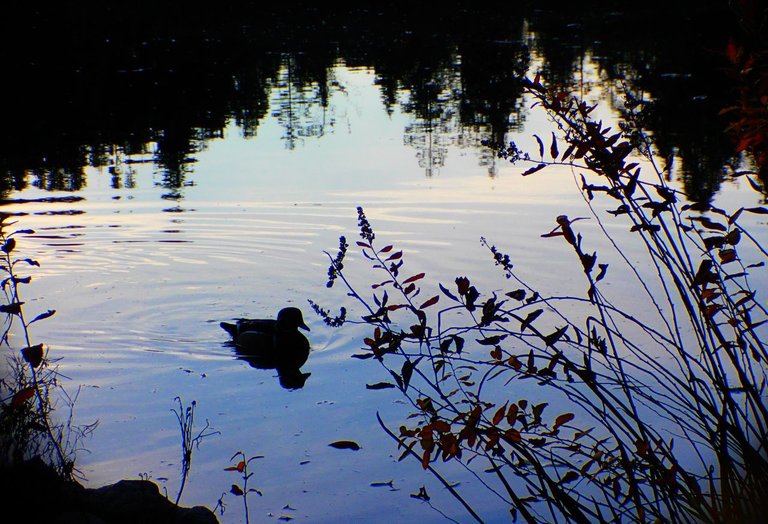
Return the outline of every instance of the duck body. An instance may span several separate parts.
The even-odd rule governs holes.
[[[252,366],[262,368],[274,368],[280,370],[298,370],[308,359],[310,347],[307,339],[298,329],[310,330],[304,322],[301,312],[298,308],[291,307],[280,310],[276,319],[239,319],[234,323],[221,322],[220,326],[231,335],[238,356],[248,360]]]

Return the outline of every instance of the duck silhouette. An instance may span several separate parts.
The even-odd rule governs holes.
[[[308,359],[310,347],[307,338],[297,330],[300,328],[309,331],[309,327],[305,324],[301,311],[293,306],[279,310],[276,319],[238,319],[235,323],[221,322],[220,326],[230,334],[238,357],[249,362],[251,366],[262,369],[277,369],[280,377],[302,377],[305,381],[308,374],[302,374],[299,370]],[[289,382],[295,383],[296,379]]]

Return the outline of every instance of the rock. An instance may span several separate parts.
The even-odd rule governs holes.
[[[147,524],[218,524],[217,518],[210,509],[200,506],[185,508],[176,505],[161,494],[157,485],[149,480],[122,480],[114,484],[94,489],[88,489],[76,482],[62,479],[38,457],[19,464],[0,468],[0,504],[7,508],[12,506],[27,509],[43,522],[58,524],[132,524],[139,522]]]

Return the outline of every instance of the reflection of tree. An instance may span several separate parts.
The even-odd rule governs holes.
[[[424,169],[427,176],[436,175],[444,164],[450,143],[455,131],[458,105],[459,80],[455,68],[445,68],[434,72],[433,78],[429,78],[420,71],[411,79],[409,96],[402,106],[403,112],[412,114],[415,120],[405,128],[404,143],[416,149],[419,166]]]
[[[658,102],[649,121],[653,135],[665,148],[682,156],[691,192],[704,198],[716,190],[720,177],[718,165],[727,158],[728,144],[716,115],[730,95],[712,54],[701,50],[721,50],[726,37],[724,1],[709,0],[670,3],[653,0],[608,12],[599,2],[587,0],[566,5],[542,2],[533,10],[518,3],[467,6],[451,2],[442,9],[411,4],[406,9],[391,2],[377,9],[251,5],[201,11],[156,7],[149,24],[142,10],[95,4],[44,7],[18,6],[20,24],[8,24],[0,38],[3,49],[14,49],[5,62],[8,94],[5,99],[21,101],[5,106],[0,135],[1,188],[18,187],[28,172],[40,175],[40,187],[76,190],[85,184],[83,166],[110,166],[114,187],[131,185],[128,162],[135,153],[155,143],[164,185],[176,197],[189,179],[191,160],[207,138],[220,136],[230,119],[250,138],[268,113],[278,117],[287,147],[294,148],[306,137],[322,137],[335,123],[329,100],[336,83],[328,76],[340,60],[352,67],[366,67],[374,70],[384,106],[391,114],[397,107],[413,117],[404,141],[418,149],[419,163],[429,174],[442,165],[448,144],[471,147],[482,138],[499,143],[522,122],[523,112],[515,77],[527,69],[528,58],[521,43],[532,34],[531,51],[543,60],[546,81],[578,86],[585,59],[592,57],[602,76],[611,80],[624,77],[632,89],[645,92]],[[122,164],[113,159],[113,146],[127,157]],[[706,144],[695,146],[694,136],[708,136]],[[493,170],[491,157],[480,159]]]
[[[336,123],[329,102],[330,87],[336,83],[329,77],[330,65],[323,56],[305,55],[287,54],[281,58],[281,65],[274,83],[272,106],[272,116],[277,118],[284,130],[283,139],[288,149],[294,149],[299,141],[311,137],[321,138]]]

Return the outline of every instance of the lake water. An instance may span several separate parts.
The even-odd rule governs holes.
[[[19,253],[39,260],[32,284],[23,289],[27,316],[55,308],[56,316],[34,325],[33,338],[49,346],[71,395],[78,391],[74,423],[100,423],[77,457],[77,466],[92,487],[142,475],[158,482],[174,498],[179,488],[181,450],[175,398],[196,403],[195,423],[217,431],[194,450],[192,469],[181,504],[212,506],[240,477],[225,470],[236,451],[263,456],[252,463],[252,484],[264,494],[249,497],[251,520],[440,522],[445,519],[436,509],[410,496],[425,486],[435,508],[461,521],[464,511],[415,460],[396,461],[400,453],[376,423],[376,412],[395,429],[411,411],[396,390],[372,391],[364,386],[389,378],[387,372],[370,361],[352,360],[367,333],[361,326],[328,327],[309,309],[308,299],[336,311],[342,305],[359,314],[360,310],[341,290],[325,288],[328,259],[323,251],[335,252],[339,235],[357,236],[357,206],[363,206],[381,241],[402,247],[410,272],[427,271],[426,289],[468,274],[480,290],[501,290],[506,284],[479,240],[482,235],[511,254],[517,269],[543,288],[562,293],[584,293],[578,263],[562,243],[540,237],[554,227],[557,215],[588,216],[570,170],[552,169],[522,179],[521,168],[495,159],[478,141],[486,136],[447,117],[429,123],[408,109],[415,93],[403,87],[388,110],[382,105],[381,76],[373,67],[351,66],[341,59],[328,72],[327,104],[317,103],[313,88],[296,89],[290,82],[291,63],[286,57],[268,89],[270,105],[254,132],[229,117],[216,135],[192,141],[197,147],[175,172],[160,161],[164,141],[147,141],[140,151],[118,146],[104,151],[101,160],[83,169],[84,184],[51,193],[46,176],[27,173],[32,185],[8,193],[3,211],[21,213],[19,225],[37,232],[19,239]],[[286,304],[301,307],[310,328],[311,355],[303,370],[312,374],[302,389],[282,388],[274,370],[255,369],[235,357],[218,322],[239,317],[271,317]],[[445,477],[458,482],[489,521],[507,518],[507,509],[472,476],[447,463]],[[589,98],[601,102],[606,120],[613,118],[610,83],[601,85],[600,61],[586,59],[582,68]],[[717,190],[716,202],[724,207],[756,204],[760,198],[742,182],[725,182]],[[532,145],[530,133],[549,135],[550,125],[544,115],[533,110],[506,138]],[[351,251],[346,267],[362,290],[376,279],[362,258]],[[227,494],[223,523],[243,520],[241,500]],[[585,221],[582,231],[598,250],[608,248],[595,223]],[[356,451],[328,447],[337,440],[352,440],[362,447]],[[37,201],[53,196],[83,197],[76,201]],[[532,69],[542,67],[542,57],[533,52]],[[621,298],[623,291],[619,281],[611,283]]]

